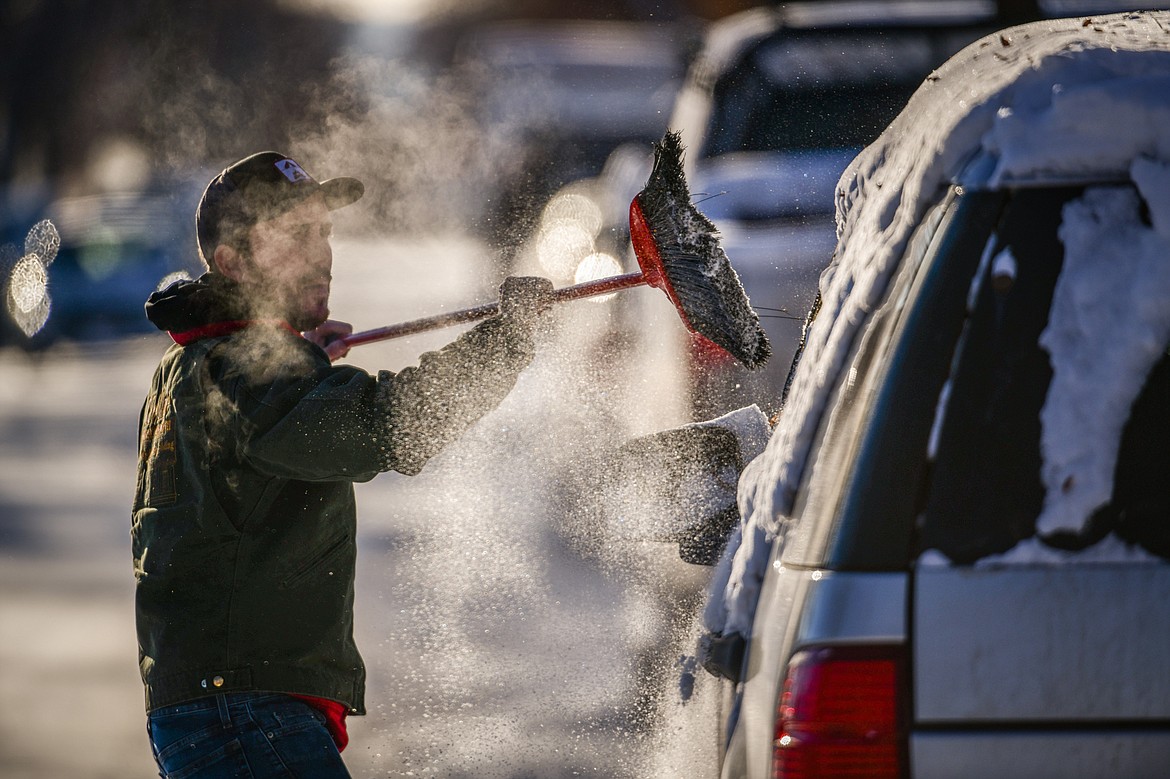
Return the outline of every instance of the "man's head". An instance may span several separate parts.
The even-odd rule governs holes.
[[[283,317],[300,330],[312,329],[327,318],[332,255],[329,239],[333,228],[328,212],[356,201],[363,194],[363,184],[354,178],[337,178],[318,183],[291,158],[275,152],[261,152],[239,161],[216,176],[207,187],[196,212],[196,221],[200,252],[208,268],[240,283],[258,314]]]

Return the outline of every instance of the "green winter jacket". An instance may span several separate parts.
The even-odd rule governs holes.
[[[182,282],[152,296],[147,315],[177,341],[162,358],[141,413],[139,465],[131,528],[141,675],[145,684],[147,711],[214,693],[259,690],[314,696],[342,702],[354,713],[364,713],[364,667],[353,637],[356,517],[353,485],[390,468],[410,475],[503,399],[533,355],[529,327],[499,316],[485,321],[443,349],[423,356],[417,367],[371,375],[355,367],[331,365],[324,351],[281,324],[241,322],[232,306],[230,283],[211,273],[199,280]]]

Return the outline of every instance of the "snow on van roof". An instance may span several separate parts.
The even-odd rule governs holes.
[[[989,155],[997,161],[987,183],[992,186],[1032,179],[1089,180],[1128,178],[1135,159],[1170,162],[1170,11],[1044,21],[1007,29],[976,41],[931,74],[884,133],[855,159],[837,185],[838,249],[821,279],[822,307],[812,328],[785,407],[767,450],[744,470],[738,494],[743,523],[716,570],[703,622],[710,632],[749,635],[757,597],[774,538],[783,534],[813,437],[861,323],[880,300],[919,220],[949,182],[956,180],[976,154]]]

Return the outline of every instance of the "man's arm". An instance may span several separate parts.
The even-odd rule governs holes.
[[[543,311],[547,310],[553,288],[545,279],[510,279],[501,290],[501,314],[476,326],[442,349],[422,355],[419,364],[396,373],[382,371],[375,377],[353,366],[331,366],[322,358],[308,375],[259,384],[234,384],[230,392],[236,397],[245,433],[243,455],[259,470],[277,476],[307,480],[366,480],[384,469],[416,474],[426,462],[501,402],[534,355],[533,336]]]
[[[392,468],[406,474],[416,474],[427,461],[498,405],[513,388],[520,372],[529,365],[534,355],[534,334],[551,303],[553,287],[547,279],[531,277],[509,277],[500,288],[500,315],[480,324],[440,351],[423,355],[417,367],[404,369],[384,385],[392,443]]]

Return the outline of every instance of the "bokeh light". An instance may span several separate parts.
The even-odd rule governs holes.
[[[541,229],[537,242],[537,258],[545,272],[555,281],[563,281],[573,277],[580,262],[594,252],[594,236],[585,228],[573,221],[557,221]]]
[[[54,224],[50,220],[46,219],[37,223],[31,228],[26,237],[24,251],[26,255],[37,255],[41,265],[45,268],[52,264],[58,252],[61,242],[60,234]]]
[[[28,338],[40,331],[47,321],[50,308],[47,272],[38,255],[32,254],[23,257],[14,267],[8,284],[7,307],[10,317]]]
[[[50,220],[45,219],[35,224],[25,237],[24,256],[14,262],[10,260],[0,262],[0,267],[5,267],[12,262],[4,287],[6,309],[11,319],[27,337],[33,336],[45,326],[49,316],[51,305],[48,289],[48,267],[56,257],[61,243],[59,232]],[[16,254],[10,247],[6,247],[5,254]]]
[[[39,256],[31,253],[22,258],[14,267],[10,282],[10,298],[14,313],[27,313],[38,307],[47,296],[48,276]]]
[[[578,224],[594,237],[600,232],[603,222],[602,211],[592,199],[580,193],[569,191],[562,191],[550,200],[542,212],[542,222],[549,225],[559,222],[566,221]]]
[[[578,265],[574,277],[574,284],[619,275],[623,272],[621,264],[616,258],[609,254],[601,252],[596,252],[585,257]],[[591,301],[599,302],[611,299],[617,293],[608,293],[590,298]]]
[[[591,198],[579,192],[564,190],[553,197],[542,211],[540,226],[536,243],[536,257],[544,271],[556,282],[566,281],[575,277],[582,261],[595,253],[595,240],[602,227],[603,219],[601,210]]]

